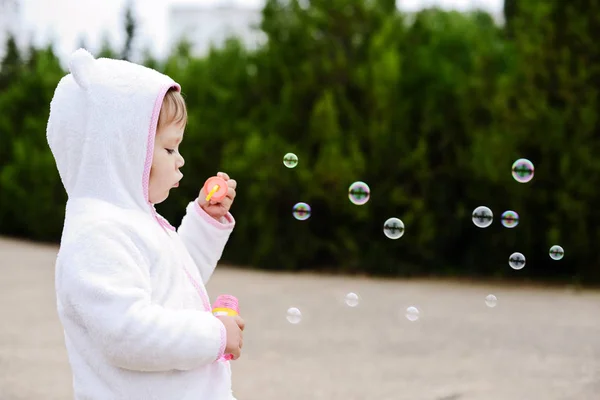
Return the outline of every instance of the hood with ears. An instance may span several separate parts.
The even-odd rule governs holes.
[[[164,96],[171,87],[180,90],[179,85],[167,76],[146,67],[125,61],[101,58],[96,59],[84,49],[80,49],[72,54],[69,63],[70,73],[61,79],[55,91],[50,108],[50,115],[47,127],[47,139],[69,199],[88,198],[104,201],[125,209],[134,209],[152,213],[154,209],[148,199],[148,185],[158,119]]]

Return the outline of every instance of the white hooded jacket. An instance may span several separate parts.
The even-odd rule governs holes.
[[[180,227],[176,230],[158,214],[148,199],[148,184],[158,118],[163,98],[169,88],[181,89],[172,79],[156,71],[125,61],[95,58],[82,48],[73,54],[69,63],[70,73],[59,82],[53,98],[47,129],[47,138],[68,196],[63,233],[56,263],[56,286],[58,314],[64,328],[66,346],[73,375],[74,396],[78,400],[232,400],[230,363],[222,360],[226,342],[226,331],[221,321],[212,315],[210,303],[204,285],[212,275],[235,223],[230,213],[222,224],[209,216],[194,201],[189,203]]]

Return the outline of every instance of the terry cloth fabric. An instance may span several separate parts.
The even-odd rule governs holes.
[[[47,129],[47,138],[68,197],[60,249],[57,257],[55,279],[58,315],[64,328],[65,342],[72,370],[75,400],[175,400],[232,400],[230,363],[222,361],[226,340],[226,331],[220,320],[213,316],[205,286],[213,272],[235,223],[230,213],[222,224],[209,216],[194,201],[190,202],[180,227],[176,230],[158,214],[148,199],[148,183],[158,117],[163,98],[169,88],[181,89],[177,83],[159,72],[122,60],[96,59],[82,48],[73,54],[69,63],[70,73],[59,82],[53,98]]]

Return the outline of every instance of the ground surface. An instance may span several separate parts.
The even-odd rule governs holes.
[[[233,364],[235,392],[238,400],[397,400],[564,400],[600,400],[600,293],[558,289],[421,281],[390,281],[304,275],[273,274],[243,271],[220,267],[207,287],[213,299],[220,292],[238,295],[247,324],[243,357]],[[0,400],[60,400],[72,398],[70,370],[55,306],[53,266],[57,248],[0,239]],[[302,311],[303,319],[297,326],[286,322],[286,309],[296,307]],[[352,308],[344,305],[344,294],[354,291],[360,295],[359,307]],[[419,321],[409,323],[403,311],[413,304],[421,310]],[[499,298],[497,308],[487,308],[483,299],[491,292]]]

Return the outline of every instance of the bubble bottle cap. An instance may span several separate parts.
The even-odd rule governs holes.
[[[215,176],[208,179],[205,183],[203,189],[206,195],[206,201],[214,200],[216,202],[220,202],[226,197],[228,189],[226,181],[219,177]]]
[[[219,309],[225,309],[233,311],[235,314],[233,315],[238,315],[240,313],[238,300],[236,297],[229,295],[219,295],[213,305],[213,311]]]

